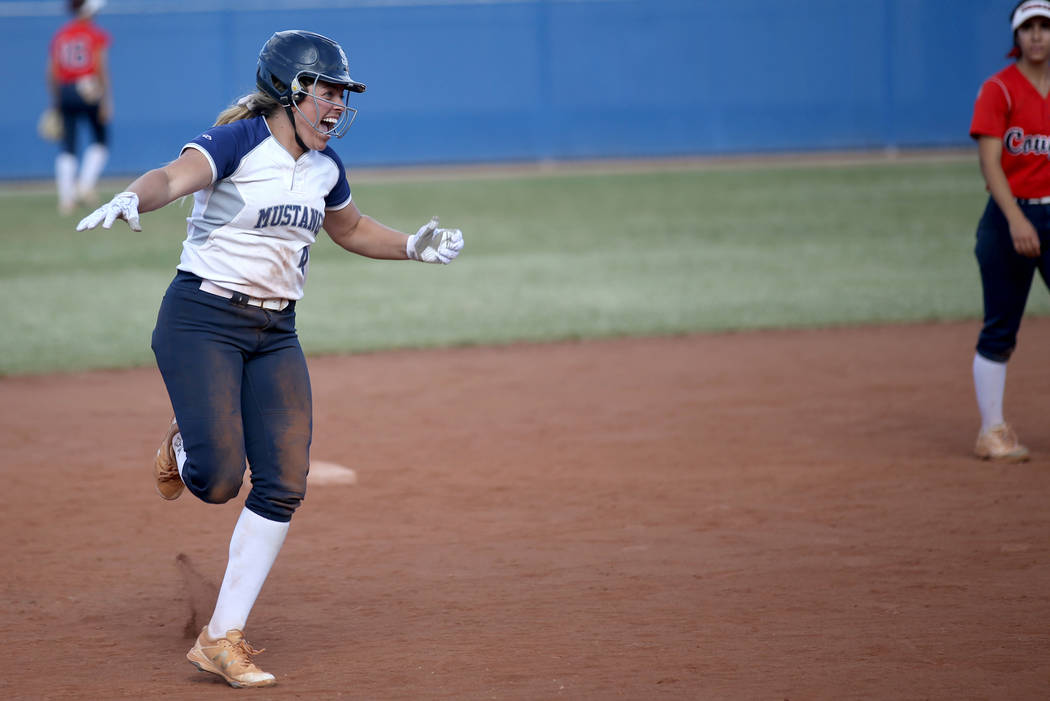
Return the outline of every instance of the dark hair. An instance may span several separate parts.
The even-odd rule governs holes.
[[[1020,48],[1017,38],[1017,31],[1016,29],[1012,31],[1012,37],[1013,45],[1011,50],[1007,55],[1008,57],[1012,57],[1016,60],[1020,59],[1022,54]],[[1011,11],[1009,18],[1009,22],[1012,27],[1013,18],[1017,11],[1027,0],[1019,0]]]

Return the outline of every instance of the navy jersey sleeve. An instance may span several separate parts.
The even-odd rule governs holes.
[[[348,204],[352,198],[349,184],[346,175],[345,168],[341,160],[334,150],[329,145],[323,152],[324,155],[332,159],[336,166],[337,170],[337,178],[333,187],[325,197],[325,203],[326,209],[340,209]]]
[[[213,127],[186,144],[184,148],[193,147],[200,149],[207,155],[214,169],[216,181],[229,177],[236,169],[243,157],[260,142],[259,123],[264,118],[256,117]],[[266,130],[265,124],[262,129]]]

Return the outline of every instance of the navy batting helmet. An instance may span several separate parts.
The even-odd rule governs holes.
[[[302,30],[288,30],[274,33],[263,46],[259,53],[256,83],[260,89],[286,106],[292,103],[295,95],[304,89],[299,77],[303,76],[343,86],[348,90],[359,93],[364,92],[367,86],[350,78],[346,55],[338,43],[322,35]]]

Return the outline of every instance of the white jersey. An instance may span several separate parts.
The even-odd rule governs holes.
[[[297,160],[273,137],[263,116],[211,128],[183,147],[198,149],[208,160],[212,169],[212,184],[196,193],[178,268],[250,297],[300,300],[308,268],[309,252],[324,221],[325,210],[339,210],[348,205],[352,198],[342,162],[330,147],[321,152],[309,150]]]

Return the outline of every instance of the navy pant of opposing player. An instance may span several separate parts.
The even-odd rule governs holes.
[[[1050,286],[1050,205],[1034,204],[1021,204],[1021,208],[1036,229],[1040,238],[1041,255],[1037,258],[1028,258],[1017,253],[1013,245],[1007,221],[998,205],[990,198],[978,225],[975,252],[979,264],[983,287],[984,309],[984,323],[978,339],[977,352],[991,361],[1006,362],[1015,348],[1017,335],[1035,272],[1038,268],[1045,285]]]
[[[312,396],[306,361],[295,331],[295,302],[279,312],[246,305],[200,290],[201,278],[180,270],[164,295],[151,345],[169,394],[187,454],[182,473],[186,488],[208,503],[224,503],[238,494],[247,462],[251,465],[251,489],[244,506],[262,517],[286,523],[305,496],[312,429]]]
[[[60,86],[60,111],[63,123],[62,150],[67,153],[76,154],[77,127],[79,118],[86,118],[89,123],[95,143],[106,146],[108,142],[108,129],[106,124],[101,121],[100,110],[100,103],[87,103],[77,90],[75,84],[70,83]]]

